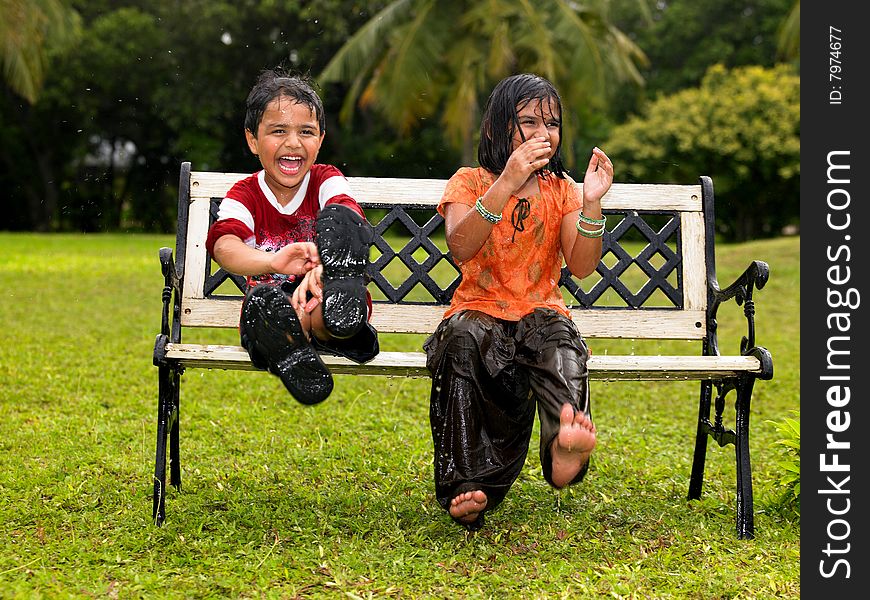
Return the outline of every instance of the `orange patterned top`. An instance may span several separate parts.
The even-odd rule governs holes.
[[[530,197],[530,215],[524,220],[525,230],[515,232],[510,217],[518,201],[517,196],[511,196],[504,208],[502,220],[492,228],[492,233],[475,256],[460,264],[462,279],[443,318],[464,310],[477,310],[499,319],[517,321],[537,308],[549,308],[570,316],[558,285],[563,259],[560,236],[562,216],[582,208],[582,200],[576,187],[568,179],[561,179],[552,174],[545,178],[539,178],[540,196]],[[439,212],[443,217],[446,204],[458,202],[472,207],[494,182],[497,177],[483,168],[462,167],[450,178],[438,207]]]

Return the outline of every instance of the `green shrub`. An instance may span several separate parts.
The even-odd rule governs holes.
[[[800,143],[800,77],[787,64],[769,69],[755,66],[727,69],[720,64],[709,68],[700,86],[679,91],[651,102],[643,113],[616,127],[603,147],[618,168],[618,180],[626,182],[648,182],[685,183],[695,181],[699,175],[712,175],[716,192],[716,224],[718,232],[730,240],[744,240],[778,235],[784,226],[799,223]]]
[[[793,411],[797,418],[786,418],[781,422],[769,421],[783,437],[774,443],[785,448],[786,458],[775,463],[782,468],[782,472],[779,476],[778,482],[783,488],[783,492],[777,503],[780,508],[790,511],[799,516],[800,512],[800,411]]]

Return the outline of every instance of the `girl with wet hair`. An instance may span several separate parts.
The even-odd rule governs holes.
[[[518,112],[534,101],[542,108],[545,101],[552,104],[556,114],[561,115],[562,109],[560,96],[551,82],[533,74],[522,74],[502,80],[494,89],[485,108],[481,126],[481,135],[478,151],[478,161],[481,166],[494,173],[501,174],[512,152],[511,140],[518,131],[522,141],[526,141],[523,130],[519,125]],[[558,145],[553,152],[547,169],[558,177],[564,178],[564,172],[561,156],[561,145],[562,123],[558,118]],[[508,127],[492,125],[508,123]]]
[[[463,276],[440,325],[424,345],[431,377],[430,420],[434,449],[436,499],[456,522],[472,530],[482,526],[484,514],[499,505],[524,467],[537,411],[541,426],[539,454],[545,479],[556,489],[578,482],[585,476],[596,441],[596,428],[592,421],[587,368],[588,348],[570,317],[558,284],[563,263],[580,279],[592,273],[600,260],[605,221],[601,211],[601,199],[613,181],[613,165],[604,152],[595,147],[585,170],[582,196],[561,162],[562,107],[558,92],[549,81],[532,73],[508,77],[495,86],[486,104],[480,130],[479,167],[461,167],[449,181],[437,210],[444,217],[447,245]]]

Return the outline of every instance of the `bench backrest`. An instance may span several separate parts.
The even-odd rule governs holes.
[[[708,278],[714,276],[712,241],[712,182],[703,176],[698,185],[642,184],[614,184],[601,201],[609,227],[603,238],[602,260],[595,274],[580,283],[563,267],[561,285],[573,317],[585,338],[669,339],[701,340],[707,333]],[[440,321],[460,276],[443,243],[443,220],[435,211],[447,180],[348,177],[354,196],[366,211],[378,235],[372,250],[370,289],[375,300],[372,324],[382,333],[431,333]],[[176,270],[184,277],[180,313],[182,327],[237,327],[244,279],[225,272],[206,254],[205,239],[221,200],[236,181],[250,174],[191,171],[190,163],[183,163],[179,191],[179,217],[176,252]],[[236,295],[225,293],[227,279],[235,283]]]

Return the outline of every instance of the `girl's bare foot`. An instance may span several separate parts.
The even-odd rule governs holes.
[[[596,429],[592,420],[581,411],[575,411],[571,405],[567,403],[562,406],[560,417],[560,429],[551,446],[552,462],[552,482],[555,487],[561,488],[569,484],[587,463],[596,443]]]
[[[486,508],[487,502],[487,496],[481,489],[461,493],[454,497],[451,501],[449,509],[449,513],[453,518],[466,525],[470,524],[477,520],[481,512]]]

